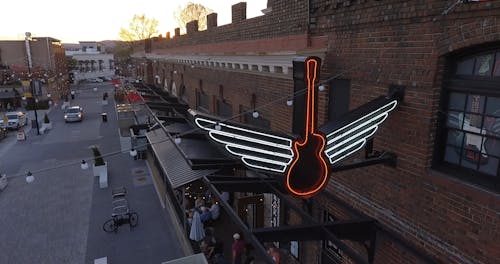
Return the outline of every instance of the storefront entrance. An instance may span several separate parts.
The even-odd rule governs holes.
[[[245,222],[250,229],[264,227],[264,195],[255,195],[253,196],[248,196],[239,198],[237,203],[238,213],[239,217]]]

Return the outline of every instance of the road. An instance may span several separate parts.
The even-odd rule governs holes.
[[[0,171],[9,177],[9,185],[0,194],[0,223],[2,238],[0,245],[0,263],[94,263],[94,259],[107,257],[108,263],[157,263],[185,256],[187,252],[182,249],[171,222],[162,208],[153,186],[149,168],[143,160],[133,160],[128,154],[121,151],[115,110],[112,95],[107,106],[101,105],[102,93],[106,90],[111,96],[113,88],[110,84],[99,84],[97,93],[92,88],[97,84],[77,86],[76,98],[71,101],[71,105],[80,105],[84,110],[84,120],[80,123],[64,123],[63,113],[59,106],[51,108],[49,116],[54,128],[46,134],[36,136],[36,129],[25,128],[27,137],[26,141],[16,141],[16,133],[10,133],[8,137],[0,142]],[[128,226],[121,226],[117,234],[109,234],[102,231],[102,224],[111,216],[111,188],[124,186],[128,189],[127,197],[133,210],[139,213],[139,225],[131,231]],[[99,189],[97,177],[92,176],[92,170],[81,170],[79,161],[85,159],[91,162],[92,153],[88,146],[98,145],[103,155],[114,154],[104,158],[109,166],[109,189]],[[23,175],[28,171],[32,171],[36,181],[27,184]],[[103,122],[100,114],[104,111],[108,113],[108,122]]]

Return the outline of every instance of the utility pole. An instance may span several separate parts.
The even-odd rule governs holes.
[[[37,135],[40,135],[38,120],[37,109],[38,100],[35,96],[35,89],[34,84],[32,80],[32,71],[31,73],[32,67],[32,61],[30,43],[31,33],[26,31],[25,36],[25,42],[28,60],[28,70],[29,76],[28,74],[30,85],[31,91],[34,103],[35,121],[36,121]]]

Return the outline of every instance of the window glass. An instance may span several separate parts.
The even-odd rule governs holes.
[[[482,115],[470,114],[466,114],[465,117],[463,126],[463,130],[478,133],[482,133],[481,129],[482,125]]]
[[[456,130],[449,130],[448,133],[447,139],[447,143],[448,145],[457,146],[461,148],[463,143],[464,133],[460,131]]]
[[[459,112],[451,111],[448,113],[447,120],[447,126],[451,128],[455,128],[460,129],[462,128],[464,116],[463,112]]]
[[[487,99],[486,114],[500,117],[500,97],[488,97]]]
[[[457,68],[456,74],[459,75],[472,75],[474,64],[474,58],[469,58],[458,63]]]
[[[459,110],[463,111],[463,110],[465,106],[466,99],[466,95],[462,93],[459,93],[454,92],[450,93],[450,94],[448,106],[448,109],[452,109]]]
[[[458,147],[448,146],[447,145],[445,152],[444,160],[447,162],[455,164],[459,164],[460,150]]]
[[[478,95],[472,94],[470,95],[469,95],[467,99],[466,112],[476,113],[481,114],[484,112],[485,98],[486,97]]]
[[[498,139],[497,139],[490,137],[486,137],[484,143],[484,153],[488,155],[495,156],[500,158],[500,138]]]
[[[494,54],[489,54],[485,55],[479,56],[476,59],[474,74],[474,75],[485,76],[491,76],[492,68],[493,64]]]
[[[496,55],[496,57],[494,69],[493,76],[500,76],[500,52],[497,52]]]
[[[479,170],[480,171],[487,174],[494,176],[498,175],[498,171],[499,159],[495,157],[490,157],[492,156],[485,158],[481,157],[482,162],[480,163]]]

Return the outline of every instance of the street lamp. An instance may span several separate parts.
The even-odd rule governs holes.
[[[34,99],[34,109],[37,132],[37,135],[40,135],[39,126],[38,121],[37,108],[38,99],[35,98],[35,89],[31,76],[32,63],[31,50],[30,43],[31,33],[26,31],[25,36],[25,42],[28,60],[28,70],[30,78],[29,80],[30,84],[31,92]]]

